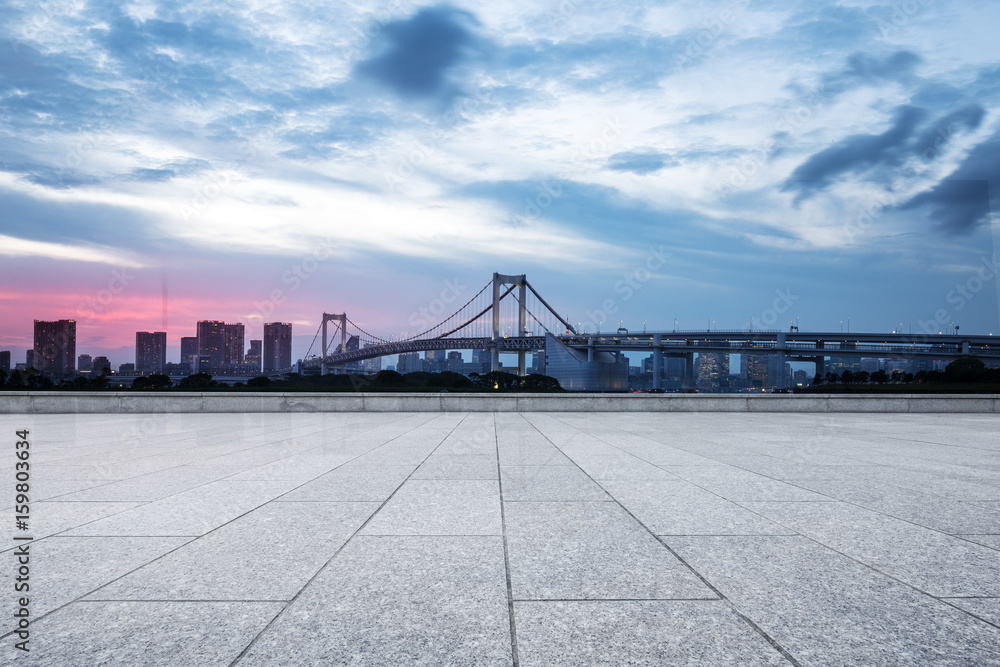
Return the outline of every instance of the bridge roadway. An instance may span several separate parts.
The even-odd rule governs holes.
[[[953,359],[965,356],[1000,359],[1000,338],[989,335],[969,335],[906,333],[855,333],[760,331],[668,331],[635,333],[620,330],[615,333],[580,334],[556,336],[564,345],[585,352],[659,351],[664,356],[687,356],[702,352],[741,354],[781,354],[787,360],[817,362],[817,371],[822,372],[824,357],[868,357],[936,359]],[[387,343],[330,355],[323,360],[316,358],[303,362],[303,367],[316,368],[324,362],[329,367],[392,354],[433,350],[488,349],[494,346],[494,340],[488,337],[440,338]],[[545,349],[546,336],[500,337],[495,343],[501,353]]]

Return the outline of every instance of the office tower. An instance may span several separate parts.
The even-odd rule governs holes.
[[[428,370],[431,372],[439,372],[447,369],[447,354],[445,350],[430,350],[425,353],[425,359],[427,362]]]
[[[34,342],[32,360],[36,367],[43,373],[51,375],[71,375],[75,373],[76,349],[76,324],[74,320],[43,321],[34,320]]]
[[[77,363],[77,370],[80,372],[89,372],[93,370],[93,360],[91,355],[86,354],[82,354],[78,356]]]
[[[27,349],[25,356],[25,367],[28,369],[35,369],[36,367],[34,357],[34,349]]]
[[[99,374],[106,369],[110,372],[111,366],[109,359],[105,356],[96,356],[93,360],[92,372]]]
[[[224,324],[225,338],[224,352],[222,363],[224,367],[232,367],[244,361],[244,326],[242,323]]]
[[[9,372],[10,370],[10,363],[11,355],[10,351],[0,351],[0,371]]]
[[[197,321],[198,357],[209,357],[207,367],[199,362],[198,366],[204,372],[218,371],[223,367],[226,350],[226,324],[221,321]]]
[[[664,356],[663,363],[665,378],[674,381],[679,381],[685,377],[686,373],[686,358]]]
[[[367,359],[361,362],[361,368],[365,373],[372,374],[379,372],[382,368],[382,357],[373,357],[375,358]],[[365,343],[364,348],[370,347],[374,344],[369,343]]]
[[[136,332],[136,345],[135,370],[140,373],[162,373],[166,358],[166,332]]]
[[[260,371],[262,366],[263,351],[262,346],[262,340],[250,340],[250,347],[245,358],[247,365],[256,371]]]
[[[826,371],[840,375],[845,371],[849,370],[853,373],[861,372],[861,359],[850,357],[831,357],[826,364]]]
[[[279,370],[291,367],[292,324],[288,323],[273,322],[264,324],[263,350],[263,368],[265,372]]]
[[[120,364],[119,368],[118,373],[123,375],[128,374],[130,375],[135,373],[135,363],[128,362]]]
[[[472,355],[473,363],[477,365],[477,368],[475,372],[482,374],[490,372],[491,368],[491,352],[487,349],[482,349],[478,350],[473,350]]]
[[[696,373],[698,386],[707,387],[723,387],[728,384],[729,368],[729,353],[698,353],[696,361]]]
[[[180,340],[180,363],[189,363],[193,369],[195,357],[199,354],[198,345],[198,337],[182,337]]]
[[[447,353],[447,359],[445,363],[445,368],[441,369],[455,372],[461,374],[463,370],[463,362],[464,364],[462,353],[458,351],[452,351]]]
[[[741,358],[741,374],[744,380],[745,386],[750,387],[763,388],[775,383],[772,381],[769,385],[768,368],[768,355],[758,354],[744,354]]]
[[[398,359],[396,367],[397,372],[403,374],[421,370],[421,360],[418,352],[413,352],[409,353],[402,353],[398,355]]]

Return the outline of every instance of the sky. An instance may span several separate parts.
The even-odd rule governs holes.
[[[415,315],[444,295],[462,303],[490,280],[493,272],[524,274],[549,303],[582,328],[716,329],[799,327],[812,331],[952,330],[1000,334],[995,263],[1000,234],[1000,41],[1000,3],[743,0],[728,2],[358,2],[0,2],[0,346],[22,362],[35,319],[76,319],[78,353],[107,354],[114,363],[132,361],[135,331],[168,331],[168,361],[178,360],[180,336],[192,336],[199,318],[245,322],[247,340],[260,337],[263,321],[293,322],[295,359],[304,355],[325,312],[345,312],[360,326],[385,338],[414,332]]]

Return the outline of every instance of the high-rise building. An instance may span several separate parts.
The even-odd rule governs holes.
[[[74,374],[76,357],[76,324],[74,320],[43,321],[34,320],[34,331],[33,360],[36,367],[45,374],[66,376]]]
[[[99,374],[106,369],[110,372],[111,366],[109,359],[105,356],[96,356],[93,360],[92,372]]]
[[[463,357],[461,351],[452,351],[447,353],[447,358],[445,366],[442,370],[447,370],[461,374],[463,371]]]
[[[490,372],[492,361],[490,350],[486,349],[482,349],[478,350],[473,350],[472,355],[473,363],[478,365],[478,367],[475,372],[482,374]]]
[[[224,367],[232,367],[244,361],[244,334],[245,332],[243,323],[236,323],[234,324],[225,324],[225,341],[223,359],[222,363]]]
[[[365,373],[372,374],[379,372],[382,368],[382,357],[374,357],[361,361],[361,368]],[[366,343],[364,347],[369,347],[374,344]]]
[[[77,370],[80,372],[91,372],[93,369],[93,360],[91,355],[85,354],[80,354],[77,359]]]
[[[10,370],[10,363],[11,355],[10,351],[0,351],[0,371],[9,372]]]
[[[27,349],[25,356],[25,367],[28,369],[36,369],[37,367],[35,363],[35,356],[34,349]]]
[[[195,358],[199,354],[198,343],[198,338],[196,337],[182,337],[180,340],[180,363],[189,363],[193,369]]]
[[[445,350],[430,350],[425,353],[425,359],[427,362],[428,370],[431,372],[439,372],[447,369],[447,354]]]
[[[130,375],[136,372],[135,364],[130,362],[126,362],[119,365],[118,373],[124,375]]]
[[[698,353],[696,361],[697,386],[718,388],[728,385],[729,367],[729,353]]]
[[[422,366],[420,356],[418,352],[411,352],[409,353],[402,353],[398,355],[398,359],[396,367],[397,372],[403,374],[421,370]]]
[[[288,323],[275,322],[264,324],[263,351],[263,368],[264,372],[279,370],[291,367],[292,324]]]
[[[263,354],[262,344],[262,340],[250,340],[250,347],[246,354],[245,359],[247,365],[257,371],[261,370]]]
[[[197,321],[198,357],[209,357],[208,368],[203,368],[199,362],[198,366],[204,372],[218,372],[223,367],[226,350],[226,324],[222,321]]]
[[[768,355],[762,354],[744,354],[741,358],[741,373],[746,387],[763,388],[769,386],[768,369]]]
[[[140,373],[162,373],[166,358],[166,332],[136,332],[136,351],[135,370]]]

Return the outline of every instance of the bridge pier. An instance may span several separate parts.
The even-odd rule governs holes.
[[[653,353],[653,389],[662,389],[662,362],[663,358],[662,347],[662,334],[654,334],[653,340],[654,344]]]

